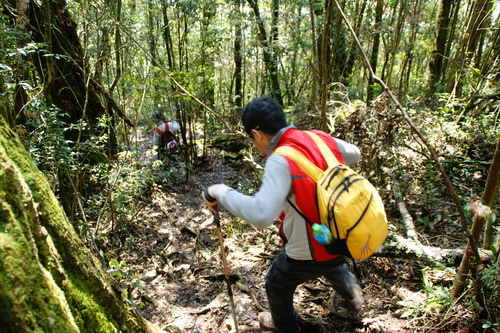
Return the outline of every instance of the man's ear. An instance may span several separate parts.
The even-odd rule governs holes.
[[[253,137],[254,139],[261,140],[265,137],[265,133],[260,130],[254,129],[252,131]]]
[[[256,139],[261,135],[260,131],[256,130],[257,129],[252,129],[251,132],[251,138],[255,140]]]

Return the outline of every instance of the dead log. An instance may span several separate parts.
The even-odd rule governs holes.
[[[448,249],[424,245],[411,239],[405,238],[392,232],[389,232],[387,239],[383,246],[373,255],[374,257],[393,258],[414,260],[429,265],[433,265],[458,266],[458,265],[462,259],[465,248],[458,248]],[[491,250],[479,249],[480,259],[484,262],[490,261],[492,254]]]
[[[388,237],[385,243],[373,256],[380,257],[406,259],[418,261],[430,265],[434,265],[443,264],[447,266],[455,266],[463,254],[463,248],[450,249],[446,249],[424,245],[419,242],[409,238],[405,238],[392,232],[389,232]]]
[[[393,181],[392,187],[397,206],[401,215],[402,224],[406,234],[406,238],[390,231],[387,239],[383,247],[377,251],[376,256],[384,257],[409,259],[419,261],[431,265],[443,264],[447,265],[456,266],[462,257],[464,248],[446,249],[424,245],[419,241],[415,226],[411,215],[405,205],[399,184],[396,178],[388,168],[383,168],[383,172],[389,176]],[[482,251],[481,255],[481,259],[486,260],[489,251]]]

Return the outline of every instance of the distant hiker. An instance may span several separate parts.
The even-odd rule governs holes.
[[[359,312],[364,303],[361,289],[356,278],[348,269],[344,256],[328,253],[322,245],[314,238],[311,226],[305,221],[304,216],[315,223],[319,223],[319,214],[316,202],[316,183],[291,159],[279,154],[272,154],[277,147],[289,146],[299,151],[321,170],[326,169],[326,163],[318,147],[307,133],[287,124],[284,111],[277,101],[268,97],[261,97],[253,100],[244,107],[241,118],[244,129],[257,149],[262,153],[267,155],[261,187],[253,196],[247,196],[223,184],[213,185],[207,188],[203,195],[214,202],[204,201],[212,212],[216,212],[217,203],[221,203],[228,211],[260,228],[271,226],[276,217],[280,216],[279,234],[284,244],[284,250],[278,254],[269,268],[265,278],[265,284],[270,310],[259,314],[259,324],[264,329],[290,333],[302,331],[298,316],[293,304],[293,296],[297,287],[304,282],[323,276],[330,282],[337,293],[341,295],[345,304],[344,311],[352,315],[351,319],[359,320]],[[357,147],[318,130],[313,131],[323,140],[342,164],[349,165],[356,163],[360,158],[360,152]],[[335,309],[337,295],[332,300]],[[290,203],[299,208],[299,213]],[[343,315],[340,310],[337,315]]]
[[[180,128],[179,124],[174,121],[165,122],[161,121],[160,123],[154,131],[153,136],[153,147],[157,147],[158,154],[158,158],[170,156],[178,151],[178,146],[175,134]]]

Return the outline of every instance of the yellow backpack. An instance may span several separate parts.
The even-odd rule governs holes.
[[[295,161],[304,172],[317,183],[317,198],[321,223],[329,228],[333,237],[333,242],[325,247],[329,253],[336,254],[342,254],[357,259],[365,259],[372,255],[385,240],[387,235],[387,220],[382,200],[374,186],[367,180],[348,167],[338,162],[333,153],[323,140],[314,133],[305,131],[312,138],[320,150],[329,167],[324,171],[319,168],[298,151],[288,146],[278,147],[274,152],[288,157]],[[312,224],[293,204],[291,205],[305,218],[308,223]]]

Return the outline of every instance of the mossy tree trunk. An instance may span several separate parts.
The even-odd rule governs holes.
[[[48,332],[151,332],[156,329],[124,302],[101,263],[82,244],[59,204],[43,174],[38,170],[32,161],[29,154],[6,123],[0,117],[0,326],[3,332],[29,332],[33,331]]]

